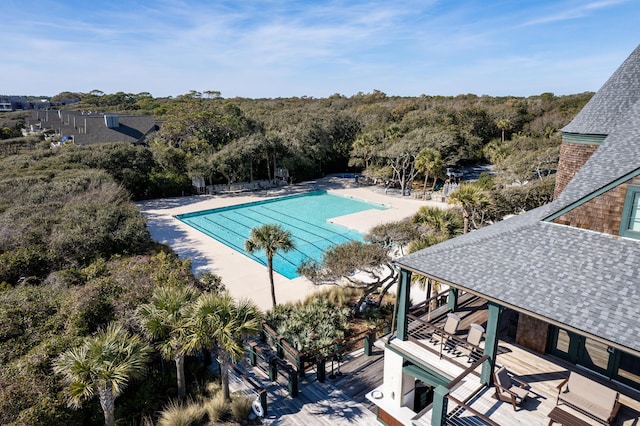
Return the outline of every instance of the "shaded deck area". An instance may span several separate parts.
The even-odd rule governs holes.
[[[325,383],[317,382],[315,373],[308,373],[299,382],[299,394],[294,398],[290,397],[286,380],[281,376],[273,383],[264,372],[258,368],[252,367],[247,363],[241,363],[239,370],[244,376],[267,391],[267,413],[263,420],[263,425],[302,426],[317,425],[321,426],[364,425],[377,425],[376,415],[368,407],[355,401],[351,396],[332,383],[334,381],[358,377],[357,372],[353,372],[346,367],[341,376],[337,376],[333,379],[328,378]],[[230,386],[232,391],[246,394],[252,397],[256,397],[255,388],[251,386],[239,374],[231,372],[230,377]],[[353,359],[364,360],[370,357],[357,356]],[[364,382],[359,388],[364,389]],[[374,356],[369,359],[375,360]],[[362,390],[357,392],[366,392]]]
[[[494,388],[481,385],[479,379],[481,366],[470,372],[451,390],[448,404],[447,425],[483,425],[488,424],[511,425],[547,425],[549,421],[548,414],[556,406],[557,386],[573,371],[620,392],[621,408],[613,424],[626,426],[640,425],[640,394],[632,389],[550,355],[542,355],[518,345],[507,334],[511,325],[506,317],[502,324],[496,362],[497,368],[504,366],[516,377],[528,383],[530,391],[528,396],[516,412],[510,403],[496,399]],[[422,362],[449,379],[459,377],[470,364],[465,346],[471,323],[486,326],[488,306],[484,300],[467,294],[459,299],[460,304],[455,313],[461,318],[459,329],[455,334],[444,336],[452,340],[448,352],[442,340],[433,342],[434,329],[442,330],[448,309],[444,306],[432,312],[430,322],[425,312],[414,313],[409,320],[409,340],[403,341],[393,338],[392,346]],[[418,415],[407,408],[406,419],[416,425],[430,425],[431,415],[431,405]],[[574,413],[589,424],[600,424],[586,416]],[[367,397],[381,407],[385,407],[384,399],[375,401],[370,392]],[[387,336],[379,341],[378,346],[387,341]],[[459,407],[453,400],[463,403],[466,407]],[[471,361],[479,359],[481,350]],[[389,403],[389,410],[394,410]]]
[[[510,403],[496,400],[493,389],[481,384],[479,379],[481,368],[480,364],[451,389],[450,396],[467,407],[459,407],[451,398],[448,403],[447,425],[547,425],[549,421],[547,414],[556,406],[557,386],[572,370],[610,387],[619,387],[621,407],[614,425],[635,426],[640,425],[640,394],[627,388],[549,355],[541,355],[514,343],[513,339],[501,335],[497,358],[497,367],[505,366],[512,374],[530,385],[530,394],[516,412]],[[299,382],[299,395],[295,398],[290,397],[284,376],[272,383],[262,370],[243,363],[241,371],[266,390],[268,397],[268,413],[263,423],[269,425],[373,425],[380,424],[376,418],[377,406],[382,402],[372,398],[372,390],[382,389],[384,364],[383,350],[389,335],[377,340],[372,356],[365,356],[362,349],[346,356],[339,367],[335,363],[332,374],[331,364],[327,363],[327,378],[325,383],[317,382],[315,372],[310,370]],[[455,349],[441,352],[437,344],[425,340],[426,332],[421,322],[416,322],[408,340],[403,342],[394,338],[390,341],[398,348],[412,354],[449,379],[459,377],[471,364],[466,353]],[[484,300],[474,297],[462,296],[456,313],[461,318],[459,331],[453,335],[457,343],[465,342],[471,323],[487,325],[487,306]],[[406,423],[421,426],[430,425],[432,407],[428,406],[423,412],[416,414],[407,408],[405,413],[411,420]],[[444,325],[447,309],[445,305],[432,313],[430,324],[440,328]],[[237,376],[232,385],[233,389],[252,394],[253,390]],[[502,326],[502,333],[507,335],[510,325],[507,319]],[[598,425],[595,421],[582,417],[588,423]],[[426,319],[426,314],[422,312],[421,319]]]

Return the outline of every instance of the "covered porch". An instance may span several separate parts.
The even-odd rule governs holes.
[[[431,303],[431,299],[409,306],[409,295],[401,286],[399,293],[398,320],[395,333],[382,339],[377,343],[385,348],[385,363],[384,384],[367,395],[368,399],[378,406],[378,419],[385,424],[434,425],[446,424],[459,425],[497,424],[502,425],[545,425],[549,423],[548,415],[556,406],[558,391],[557,386],[573,371],[619,392],[620,409],[613,425],[640,425],[640,393],[635,389],[567,359],[547,353],[546,347],[568,350],[575,345],[569,333],[555,332],[556,339],[551,334],[541,352],[516,343],[518,312],[504,307],[468,292],[459,292],[454,287],[437,297],[441,302],[446,298],[446,304],[429,313],[426,307]],[[515,411],[511,403],[496,399],[492,372],[503,366],[516,378],[528,383],[528,395]],[[484,330],[482,342],[474,348],[469,343],[468,334],[472,324],[479,324]],[[457,330],[450,334],[444,331],[447,314],[454,312],[460,320]],[[592,361],[600,365],[610,363],[613,356],[603,362],[601,351],[591,347]],[[592,418],[572,411],[575,416],[588,424],[600,424]],[[630,379],[640,379],[637,366],[627,372]],[[404,270],[402,281],[410,282],[410,275]]]

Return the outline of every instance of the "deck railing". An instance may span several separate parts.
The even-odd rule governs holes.
[[[239,378],[250,386],[253,390],[256,395],[256,399],[259,401],[263,411],[263,416],[266,416],[268,412],[267,401],[267,391],[259,385],[253,381],[250,377],[247,376],[234,365],[231,366],[233,371]]]
[[[296,373],[292,376],[301,378],[305,376],[307,370],[315,369],[318,381],[324,382],[326,375],[326,361],[337,361],[339,366],[345,354],[352,352],[360,347],[364,347],[365,355],[371,355],[375,336],[387,328],[387,324],[383,323],[342,339],[338,339],[328,345],[306,352],[300,352],[290,344],[270,326],[264,322],[262,328],[263,339],[270,347],[274,348],[279,361],[277,365],[269,367],[270,376],[277,375],[277,369],[280,364],[286,364]],[[250,346],[250,357],[254,366],[258,362],[259,348],[255,344]],[[276,361],[270,360],[271,365]]]
[[[445,351],[453,355],[462,354],[468,356],[470,360],[474,360],[478,358],[481,351],[480,347],[472,344],[456,335],[449,333],[433,324],[413,315],[407,315],[408,320],[409,340],[423,348],[437,354],[441,359]],[[425,341],[434,344],[436,349],[430,345],[425,343]],[[461,365],[456,361],[452,359],[452,362]]]
[[[487,424],[491,426],[500,426],[500,425],[481,413],[466,404],[484,387],[480,387],[477,391],[470,394],[465,399],[461,401],[449,394],[446,396],[449,401],[457,406],[447,417],[447,424],[456,424],[455,419],[453,417],[462,410],[468,411]],[[446,387],[450,391],[467,376],[475,371],[482,363],[489,359],[489,355],[483,355],[475,361],[464,371],[450,382]]]

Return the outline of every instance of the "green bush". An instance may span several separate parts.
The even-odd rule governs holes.
[[[192,190],[191,181],[187,175],[171,171],[159,171],[151,174],[150,179],[149,186],[145,195],[148,198],[154,198],[169,197],[185,195],[190,195]]]
[[[52,265],[52,260],[47,250],[40,246],[24,246],[0,254],[0,282],[5,281],[9,283],[17,283],[31,277],[43,276],[47,273]]]
[[[336,340],[344,337],[349,326],[348,321],[352,312],[346,307],[337,307],[332,303],[320,297],[315,297],[302,304],[294,304],[278,305],[267,314],[267,323],[299,351],[304,352],[318,350],[322,347],[324,351]]]

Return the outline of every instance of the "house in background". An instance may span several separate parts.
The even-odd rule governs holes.
[[[398,308],[396,334],[383,341],[385,350],[384,383],[368,397],[378,408],[378,419],[385,424],[449,424],[453,406],[467,405],[465,401],[451,399],[452,391],[463,382],[473,382],[486,389],[493,384],[495,367],[504,335],[513,339],[514,348],[522,348],[524,354],[538,354],[566,366],[564,371],[577,369],[612,388],[633,393],[640,390],[640,45],[610,78],[575,118],[564,128],[554,201],[542,207],[403,257],[396,261],[401,277],[398,290]],[[485,301],[487,312],[482,324],[486,331],[478,377],[464,376],[464,364],[452,373],[440,364],[444,357],[432,355],[434,346],[420,329],[428,329],[430,324],[417,318],[410,304],[411,275],[420,275],[450,286],[448,311],[456,311],[463,297],[476,297]],[[508,423],[526,424],[520,411],[507,411]],[[476,409],[474,416],[495,417],[497,404],[485,412]],[[534,361],[520,367],[536,374]],[[431,397],[424,400],[425,386]]]
[[[25,110],[32,109],[29,101],[25,97],[15,96],[0,96],[0,112],[7,112],[19,110]]]
[[[52,102],[47,99],[28,99],[23,96],[14,96],[0,95],[0,112],[6,112],[28,110],[41,110],[50,108],[56,106],[61,106],[79,102],[79,98],[71,99],[72,98],[59,99],[58,101]]]
[[[72,140],[76,145],[88,145],[100,143],[113,143],[120,142],[124,143],[141,144],[146,143],[147,138],[160,128],[153,117],[147,116],[108,114],[79,111],[43,110],[40,111],[32,111],[31,117],[26,120],[26,133],[35,133],[42,132],[49,135],[54,135],[62,139]]]

